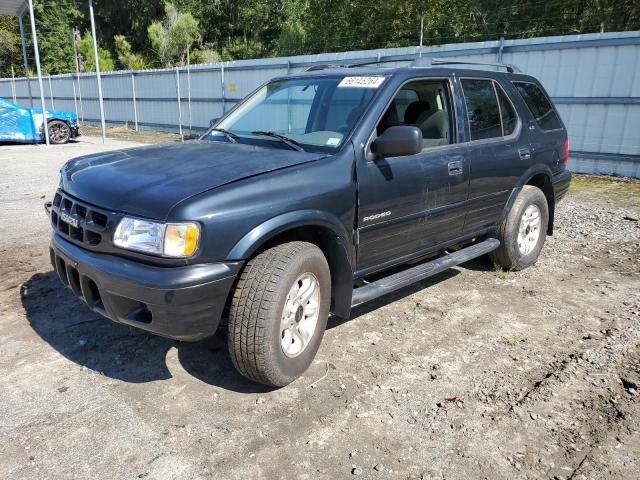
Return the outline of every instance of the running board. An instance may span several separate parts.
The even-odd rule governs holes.
[[[439,273],[450,268],[468,261],[488,253],[498,248],[500,244],[499,240],[493,238],[489,238],[481,242],[462,249],[431,261],[383,278],[379,280],[354,289],[352,297],[352,306],[358,305],[407,286]]]

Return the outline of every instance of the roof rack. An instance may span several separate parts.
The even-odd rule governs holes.
[[[380,63],[387,63],[409,61],[414,61],[411,59],[381,59],[375,60],[354,63],[336,64],[320,64],[309,67],[304,71],[315,71],[327,69],[338,68],[355,68],[363,66],[379,64]]]
[[[522,71],[516,66],[511,64],[483,62],[471,61],[442,58],[420,57],[411,62],[411,67],[430,67],[436,65],[466,65],[489,66],[507,69],[506,70],[510,73],[519,73]]]
[[[510,73],[520,73],[521,71],[518,67],[512,64],[499,63],[481,62],[443,58],[421,57],[414,59],[381,59],[349,64],[322,64],[314,65],[306,69],[307,72],[336,68],[355,68],[363,66],[374,65],[382,63],[411,62],[410,67],[420,67],[425,68],[442,65],[465,65],[488,66],[507,69],[505,70]]]
[[[344,68],[349,66],[350,65],[338,64],[316,64],[318,65],[313,65],[309,67],[305,70],[306,72],[315,71],[334,68]]]

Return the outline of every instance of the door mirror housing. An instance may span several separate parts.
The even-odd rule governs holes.
[[[209,127],[215,126],[214,125],[219,119],[219,117],[217,117],[212,119],[211,119],[209,123]]]
[[[379,158],[414,155],[422,151],[423,143],[422,131],[417,127],[404,125],[402,126],[392,126],[386,129],[372,144],[372,152]]]

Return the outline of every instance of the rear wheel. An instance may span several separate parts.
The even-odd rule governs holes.
[[[233,363],[240,373],[252,380],[272,386],[284,386],[299,377],[310,365],[320,345],[326,326],[330,306],[331,282],[329,267],[321,250],[311,243],[295,241],[276,246],[261,253],[248,262],[241,274],[231,302],[228,329],[228,346]]]
[[[495,264],[503,268],[513,270],[521,270],[535,263],[544,244],[549,218],[547,199],[541,190],[534,186],[524,185],[505,219],[498,229],[498,238],[501,243],[500,247],[494,251],[490,255]]]
[[[66,122],[59,120],[53,120],[48,122],[48,130],[50,143],[55,144],[67,144],[71,137],[71,130],[69,126]]]

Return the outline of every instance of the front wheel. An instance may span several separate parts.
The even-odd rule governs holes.
[[[535,263],[544,244],[549,220],[549,211],[546,197],[539,188],[529,185],[524,185],[518,195],[505,219],[498,229],[498,238],[501,243],[500,247],[494,251],[490,255],[495,264],[503,268],[511,270],[521,270]]]
[[[228,329],[228,345],[232,361],[239,372],[247,378],[271,386],[284,386],[296,379],[309,367],[319,347],[325,330],[330,307],[331,289],[330,271],[325,257],[320,249],[311,243],[297,241],[278,245],[263,252],[251,259],[243,269],[231,301]]]
[[[50,143],[55,144],[67,144],[71,137],[71,130],[69,126],[66,122],[59,120],[53,120],[48,122],[48,130]]]

